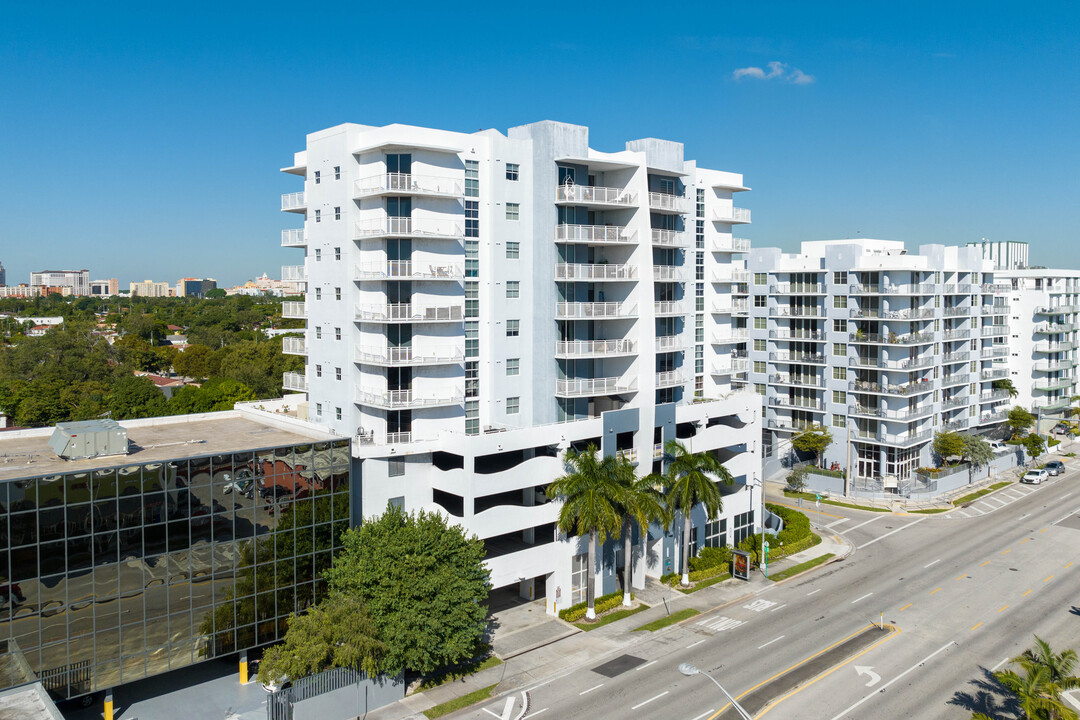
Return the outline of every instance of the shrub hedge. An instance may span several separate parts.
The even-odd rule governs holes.
[[[623,597],[623,591],[620,590],[615,592],[595,598],[594,605],[595,611],[598,615],[621,605]],[[568,622],[575,622],[585,618],[588,605],[586,601],[582,603],[576,604],[559,612],[559,617]],[[631,592],[631,600],[635,595]]]
[[[690,558],[689,562],[691,573],[718,567],[725,567],[731,562],[731,549],[726,546],[722,548],[718,547],[705,547],[700,550],[697,557]]]

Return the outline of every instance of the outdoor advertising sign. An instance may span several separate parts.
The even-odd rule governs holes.
[[[749,580],[749,569],[750,565],[749,552],[736,550],[733,553],[733,577],[737,579]]]

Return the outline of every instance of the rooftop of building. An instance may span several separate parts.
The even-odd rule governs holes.
[[[49,696],[43,689],[39,682],[26,686],[0,692],[0,720],[63,720],[63,717]]]
[[[128,432],[128,454],[100,457],[84,460],[65,460],[56,455],[48,444],[54,428],[40,428],[0,433],[0,481],[60,473],[166,461],[208,455],[257,450],[266,448],[341,438],[319,430],[307,423],[274,421],[274,416],[268,415],[267,422],[261,422],[238,410],[199,415],[167,417],[121,422]]]

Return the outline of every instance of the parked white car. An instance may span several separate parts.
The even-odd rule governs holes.
[[[1034,469],[1026,472],[1021,481],[1022,483],[1033,484],[1039,484],[1050,477],[1049,473],[1044,469]]]
[[[1007,445],[1003,441],[999,440],[992,440],[988,443],[993,452],[998,452],[1007,449]]]

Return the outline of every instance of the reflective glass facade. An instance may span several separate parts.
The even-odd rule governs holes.
[[[63,698],[103,689],[280,639],[288,616],[322,598],[320,575],[328,567],[339,536],[350,524],[350,460],[348,439],[210,456],[0,481],[0,689],[24,682],[29,671],[39,675],[46,687]]]

